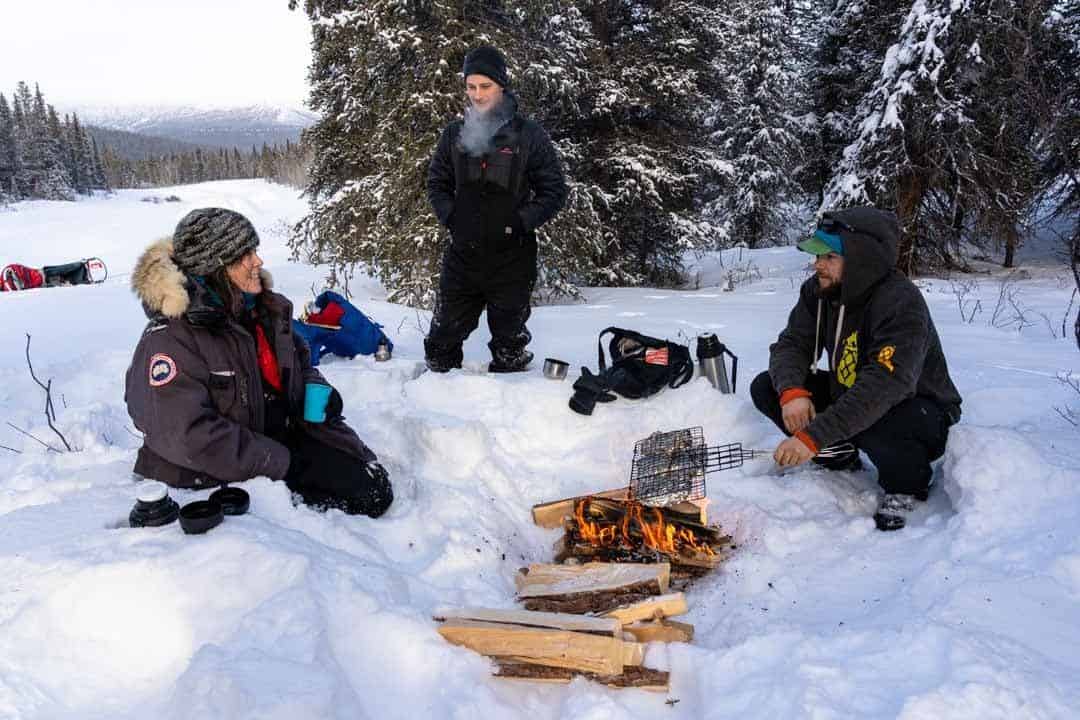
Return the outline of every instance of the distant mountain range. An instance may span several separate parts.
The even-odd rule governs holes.
[[[129,106],[121,107],[99,106],[83,106],[72,108],[64,108],[61,112],[76,111],[83,125],[150,136],[160,141],[177,141],[191,146],[237,148],[247,152],[253,146],[284,144],[287,139],[295,143],[303,130],[316,122],[318,116],[306,110],[276,106],[253,106],[230,108],[214,108],[187,106]],[[98,135],[99,144],[104,139]]]

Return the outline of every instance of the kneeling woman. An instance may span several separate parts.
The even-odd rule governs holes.
[[[303,339],[292,332],[290,301],[269,289],[269,278],[256,251],[259,240],[253,225],[239,213],[217,208],[193,210],[178,223],[174,236],[151,245],[137,262],[131,281],[150,320],[137,346],[126,377],[126,404],[135,425],[145,436],[134,467],[136,473],[177,487],[201,488],[263,476],[286,482],[307,504],[377,517],[386,511],[394,496],[385,469],[343,419],[341,397],[310,364],[310,351]]]

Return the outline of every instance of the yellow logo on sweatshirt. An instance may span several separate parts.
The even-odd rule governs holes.
[[[857,331],[853,332],[845,339],[843,351],[836,370],[838,383],[848,388],[852,387],[856,379],[856,367],[858,359],[858,346]]]
[[[889,345],[880,349],[877,356],[877,362],[886,368],[891,373],[893,373],[895,369],[892,360],[895,353],[895,346]]]

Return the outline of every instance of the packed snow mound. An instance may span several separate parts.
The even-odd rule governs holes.
[[[806,257],[789,248],[701,257],[696,290],[587,289],[584,303],[537,307],[530,321],[537,368],[514,376],[487,375],[487,333],[481,328],[465,344],[466,369],[440,376],[424,371],[422,342],[429,315],[385,302],[385,292],[369,280],[354,285],[354,301],[394,337],[393,360],[326,358],[321,368],[345,399],[345,416],[388,467],[397,496],[387,515],[377,520],[296,506],[283,483],[250,479],[251,510],[202,536],[185,536],[177,526],[133,529],[126,524],[136,488],[130,472],[140,441],[123,406],[124,373],[145,319],[127,284],[133,258],[194,206],[235,208],[253,218],[278,289],[300,304],[320,285],[326,270],[289,262],[283,228],[298,218],[304,206],[289,190],[253,180],[155,190],[181,197],[181,203],[144,204],[140,190],[70,204],[22,203],[0,217],[0,249],[30,264],[100,254],[114,272],[105,284],[0,295],[0,404],[10,425],[1,429],[0,504],[0,717],[25,718],[528,718],[715,718],[830,717],[1069,718],[1080,704],[1080,442],[1055,409],[1074,404],[1054,375],[1078,364],[1074,346],[1036,326],[1015,331],[961,319],[948,281],[920,280],[966,404],[935,476],[936,490],[903,532],[879,533],[870,519],[880,493],[873,469],[835,473],[808,466],[780,473],[766,457],[708,477],[709,517],[734,536],[738,548],[722,570],[689,590],[694,644],[650,645],[645,664],[672,672],[669,695],[610,689],[578,679],[566,687],[511,683],[493,679],[488,660],[442,641],[430,616],[447,605],[513,607],[513,575],[523,564],[550,560],[557,533],[531,524],[531,504],[627,484],[634,442],[656,431],[701,425],[708,442],[772,450],[781,435],[754,410],[745,390],[766,359],[805,275]],[[740,357],[737,393],[721,396],[702,378],[644,401],[616,400],[584,418],[566,407],[579,367],[596,365],[596,333],[612,324],[691,344],[698,332],[716,332]],[[1047,270],[1023,282],[1023,301],[1047,310],[1066,307],[1069,288]],[[58,427],[78,452],[53,452],[63,447],[44,419],[44,395],[25,367],[25,332],[38,378],[52,379]],[[545,355],[571,363],[570,383],[545,380],[538,369]],[[982,282],[982,304],[993,306],[997,280]],[[207,492],[173,491],[180,504]],[[741,272],[727,292],[732,267]]]

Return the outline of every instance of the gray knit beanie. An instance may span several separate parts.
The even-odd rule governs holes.
[[[173,259],[180,270],[189,275],[208,275],[218,268],[231,264],[259,245],[259,238],[254,227],[243,215],[231,210],[219,208],[202,208],[191,211],[178,223],[173,236]]]

